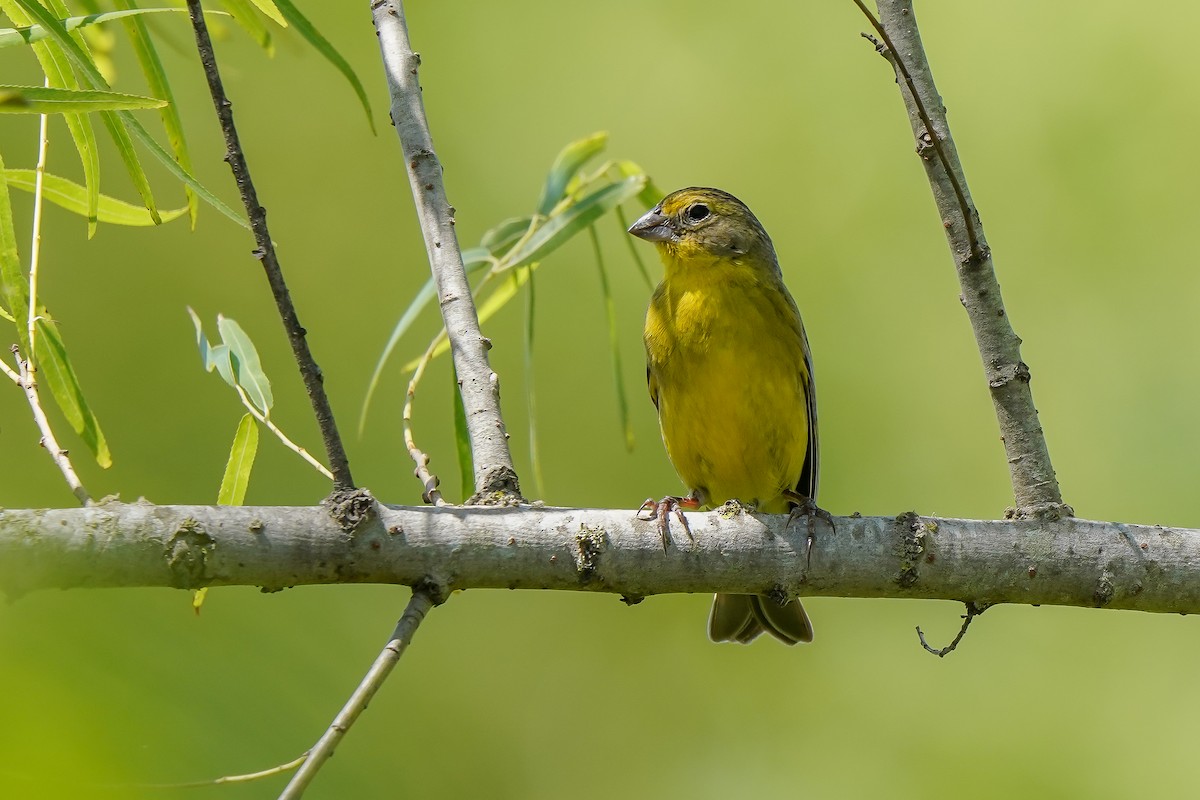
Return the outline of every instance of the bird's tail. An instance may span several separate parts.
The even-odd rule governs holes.
[[[709,638],[716,642],[730,641],[747,644],[765,631],[788,645],[813,641],[813,632],[811,623],[799,599],[795,598],[782,605],[768,597],[753,595],[715,594],[709,621]]]

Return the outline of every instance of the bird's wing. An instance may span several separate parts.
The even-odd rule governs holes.
[[[654,405],[657,411],[659,405],[658,383],[652,371],[649,363],[647,363],[646,372],[649,394]]]
[[[815,383],[810,347],[802,323],[800,323],[800,333],[803,350],[806,406],[808,421],[808,444],[806,456],[796,490],[815,502],[817,494],[819,477],[819,445]]]

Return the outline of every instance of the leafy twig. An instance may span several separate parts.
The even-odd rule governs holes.
[[[255,255],[262,263],[321,431],[336,489],[351,489],[354,485],[347,458],[323,384],[323,375],[308,346],[305,329],[301,326],[280,267],[266,221],[266,211],[259,203],[234,123],[231,104],[224,91],[215,58],[215,54],[203,15],[200,0],[188,0],[187,4],[201,61],[227,147],[225,159],[232,169],[257,245]]]
[[[419,56],[411,49],[402,3],[397,0],[377,0],[371,4],[385,72],[391,95],[391,117],[399,136],[445,324],[452,343],[452,352],[470,434],[475,474],[475,494],[469,501],[520,499],[519,480],[513,465],[499,403],[498,377],[489,365],[487,351],[492,344],[481,333],[454,227],[454,210],[448,203],[442,177],[442,168],[433,147],[418,80]]]
[[[294,800],[300,798],[319,770],[332,755],[349,728],[365,709],[405,651],[422,620],[436,602],[428,590],[416,588],[393,633],[363,680],[324,734],[313,747],[302,765],[280,796],[278,800]]]
[[[1029,386],[1030,370],[1021,358],[1019,338],[1015,335],[1004,307],[989,248],[970,195],[920,37],[911,0],[877,0],[878,21],[860,0],[854,0],[883,39],[875,46],[895,70],[923,162],[955,261],[961,289],[961,300],[968,313],[984,367],[1006,451],[1016,506],[1014,516],[1057,518],[1074,514],[1070,507],[1064,504]]]

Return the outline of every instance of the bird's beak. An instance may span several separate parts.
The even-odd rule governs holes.
[[[676,241],[678,237],[672,228],[667,217],[660,213],[658,209],[653,209],[644,215],[628,228],[628,233],[639,238],[652,242],[667,242]]]

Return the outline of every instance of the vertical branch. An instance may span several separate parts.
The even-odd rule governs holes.
[[[202,64],[226,144],[225,159],[233,172],[257,245],[254,255],[261,261],[288,337],[320,429],[334,481],[334,489],[353,489],[354,485],[347,458],[323,384],[323,374],[312,355],[281,270],[266,221],[266,210],[259,203],[235,126],[230,102],[225,94],[215,58],[215,54],[203,15],[200,0],[186,0]]]
[[[419,55],[411,49],[401,0],[373,0],[371,6],[391,98],[391,118],[399,137],[435,283],[461,389],[474,462],[475,494],[467,503],[503,501],[520,497],[519,483],[508,446],[508,438],[500,411],[498,376],[491,368],[486,354],[492,343],[482,335],[455,231],[454,209],[448,203],[442,177],[442,167],[433,147],[418,80]]]
[[[955,262],[961,289],[961,300],[967,312],[981,356],[1009,464],[1018,517],[1072,515],[1072,509],[1064,504],[1030,389],[1030,370],[1021,358],[1019,337],[1015,334],[1005,311],[988,244],[967,186],[941,98],[936,89],[917,26],[911,0],[877,0],[880,18],[877,22],[860,0],[853,0],[869,17],[884,42],[875,45],[893,67],[917,142],[917,153],[921,157]]]

